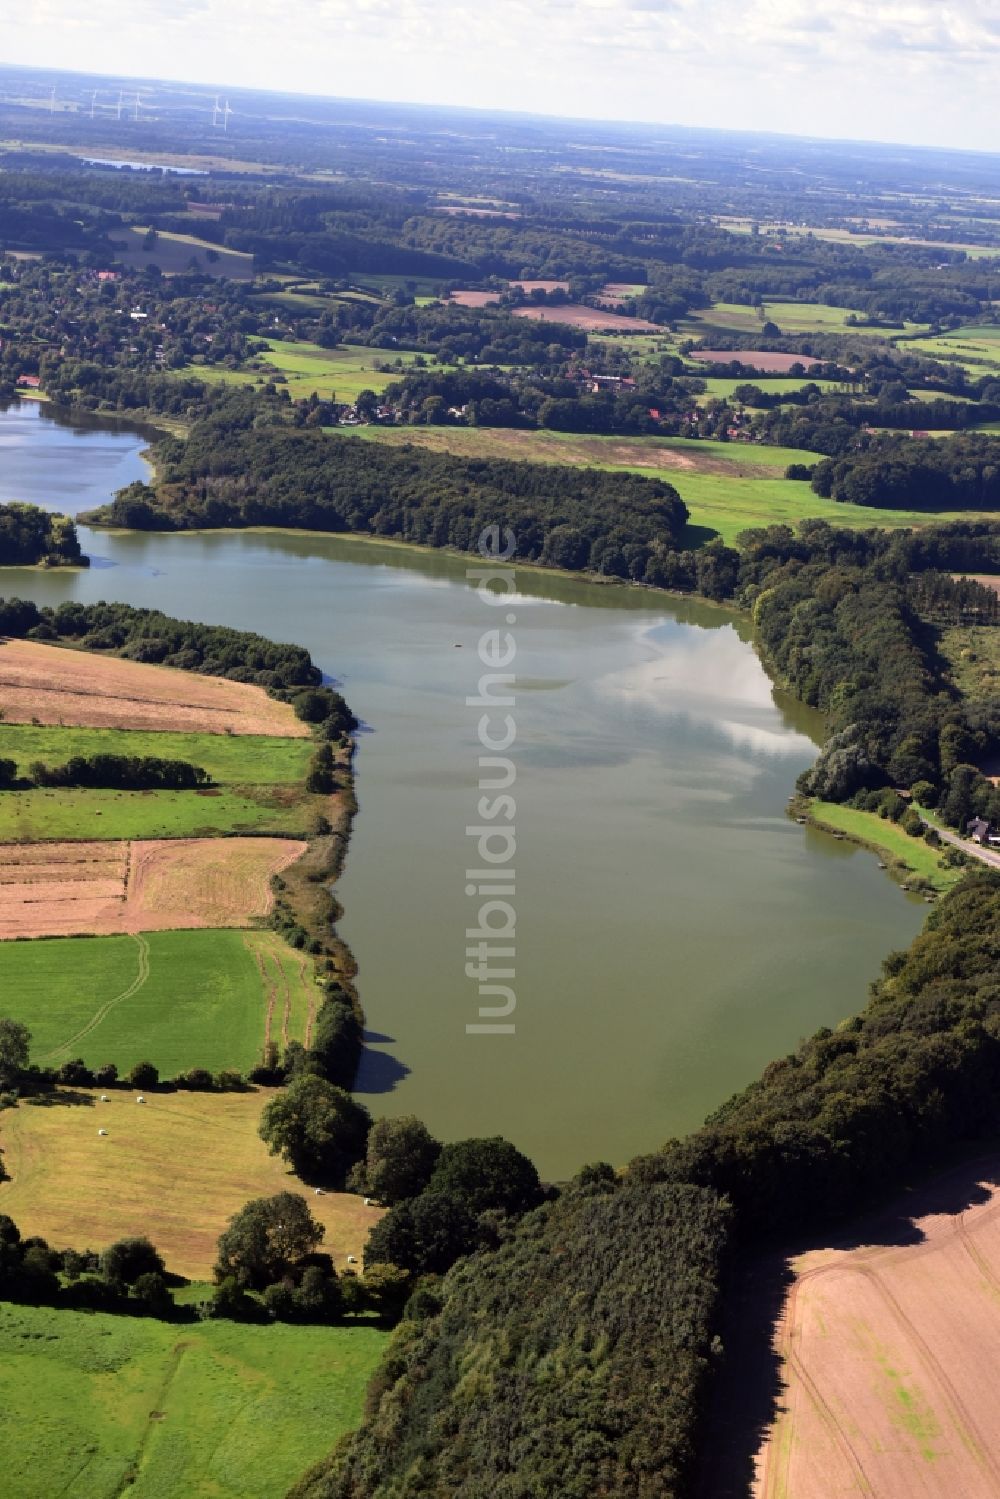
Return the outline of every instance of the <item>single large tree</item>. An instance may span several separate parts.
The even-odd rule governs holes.
[[[315,1251],[324,1236],[324,1227],[314,1219],[304,1198],[299,1194],[284,1192],[271,1197],[251,1200],[234,1216],[218,1241],[218,1258],[214,1273],[217,1282],[221,1283],[231,1278],[239,1287],[259,1289],[281,1279],[301,1260]]]
[[[482,1243],[482,1234],[476,1219],[461,1199],[453,1199],[442,1192],[426,1191],[414,1200],[400,1203],[375,1224],[365,1248],[365,1266],[394,1265],[400,1269],[418,1274],[443,1274],[462,1256],[473,1252]]]
[[[364,1155],[371,1120],[367,1110],[341,1088],[318,1076],[307,1073],[298,1077],[268,1103],[262,1112],[259,1133],[272,1155],[279,1154],[300,1175],[308,1180],[341,1181],[348,1169]]]
[[[509,1213],[522,1213],[541,1203],[542,1195],[537,1170],[529,1159],[501,1137],[467,1139],[444,1146],[430,1180],[430,1190],[460,1202],[474,1215],[493,1209]]]
[[[163,1275],[165,1267],[162,1258],[149,1239],[145,1237],[134,1237],[118,1240],[103,1251],[100,1258],[101,1273],[105,1278],[131,1285],[146,1275]]]
[[[390,1206],[403,1200],[417,1196],[427,1186],[441,1151],[441,1144],[433,1138],[425,1125],[413,1115],[377,1120],[369,1133],[366,1159],[359,1168],[365,1190],[380,1202]]]

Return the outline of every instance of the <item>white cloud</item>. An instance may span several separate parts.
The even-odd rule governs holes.
[[[8,61],[285,90],[582,115],[998,147],[989,72],[1000,53],[1000,8],[996,0],[632,0],[509,0],[486,5],[465,0],[318,0],[295,16],[268,0],[39,0],[17,7],[7,0],[3,48]]]

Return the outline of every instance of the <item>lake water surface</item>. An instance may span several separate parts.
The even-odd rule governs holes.
[[[272,533],[144,536],[81,532],[95,565],[87,572],[5,571],[0,590],[53,604],[67,598],[121,600],[302,643],[340,684],[364,725],[357,762],[360,809],[339,894],[371,1032],[360,1084],[374,1113],[416,1112],[441,1136],[505,1133],[555,1177],[599,1157],[619,1163],[687,1129],[809,1032],[859,1009],[887,951],[910,943],[927,909],[898,891],[867,854],[788,820],[783,811],[797,773],[815,758],[820,717],[774,692],[739,619],[724,611],[655,594],[521,571],[511,630],[516,640],[517,1007],[515,1035],[468,1035],[477,1010],[476,987],[464,975],[466,936],[478,903],[465,895],[465,869],[476,860],[464,829],[477,821],[477,712],[465,706],[478,681],[477,640],[496,620],[466,577],[465,560],[351,539]],[[0,498],[15,496],[76,511],[141,474],[141,437],[65,428],[22,410],[0,416]]]

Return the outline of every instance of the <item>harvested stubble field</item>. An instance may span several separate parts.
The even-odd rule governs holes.
[[[1000,1417],[995,1394],[1000,1375],[1000,1196],[996,1160],[956,1172],[896,1206],[861,1248],[811,1250],[793,1263],[795,1275],[775,1337],[784,1381],[779,1414],[756,1458],[756,1499],[829,1499],[834,1496],[877,1496],[881,1499],[994,1499],[1000,1491]]]
[[[0,845],[0,940],[23,937],[98,935],[190,928],[247,926],[268,915],[274,903],[269,881],[306,852],[305,842],[268,838],[155,840],[151,841]]]
[[[304,1194],[314,1215],[325,1227],[324,1247],[340,1272],[351,1254],[360,1260],[367,1235],[382,1213],[351,1193],[316,1194],[267,1151],[257,1132],[260,1112],[274,1090],[260,1089],[245,1093],[145,1093],[146,1104],[137,1106],[133,1090],[113,1090],[102,1104],[99,1093],[61,1090],[47,1106],[23,1104],[0,1115],[0,1147],[10,1179],[0,1184],[0,1211],[12,1216],[24,1235],[41,1234],[53,1244],[100,1248],[123,1236],[145,1234],[157,1245],[170,1271],[198,1281],[210,1279],[218,1238],[228,1221],[249,1199],[289,1190]]]
[[[765,373],[788,373],[795,365],[801,365],[807,370],[816,361],[812,356],[796,353],[766,350],[734,349],[694,349],[690,357],[703,363],[720,364],[741,363],[744,367],[755,369]]]
[[[0,641],[0,704],[5,722],[92,727],[308,737],[309,727],[297,718],[291,705],[271,699],[263,687],[151,665],[23,640]]]
[[[470,308],[479,308],[489,305],[499,303],[501,295],[498,291],[471,290],[457,290],[450,293],[447,300],[459,306]]]
[[[149,1061],[168,1077],[198,1066],[213,1072],[231,1068],[245,1073],[262,1060],[266,1042],[307,1041],[321,997],[310,958],[286,945],[274,931],[216,928],[88,938],[70,937],[0,943],[0,991],[5,1015],[26,1024],[32,1033],[32,1056],[50,1066],[81,1056],[91,1068],[112,1061],[123,1075],[139,1061]]]
[[[0,1467],[9,1499],[107,1499],[126,1494],[132,1499],[282,1499],[293,1482],[361,1419],[365,1387],[383,1351],[387,1335],[371,1323],[333,1327],[258,1326],[219,1320],[179,1325],[153,1319],[0,1304]]]

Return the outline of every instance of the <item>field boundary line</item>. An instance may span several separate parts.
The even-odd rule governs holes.
[[[318,997],[317,986],[313,978],[308,974],[308,959],[300,955],[298,960],[300,977],[308,997],[308,1003],[304,1041],[304,1045],[308,1050],[311,1045],[313,1028],[317,1012],[317,1001]]]
[[[286,967],[281,954],[275,953],[274,956],[279,975],[283,993],[282,1027],[281,1031],[283,1044],[287,1050],[289,1042],[289,1028],[292,999],[291,985]]]

